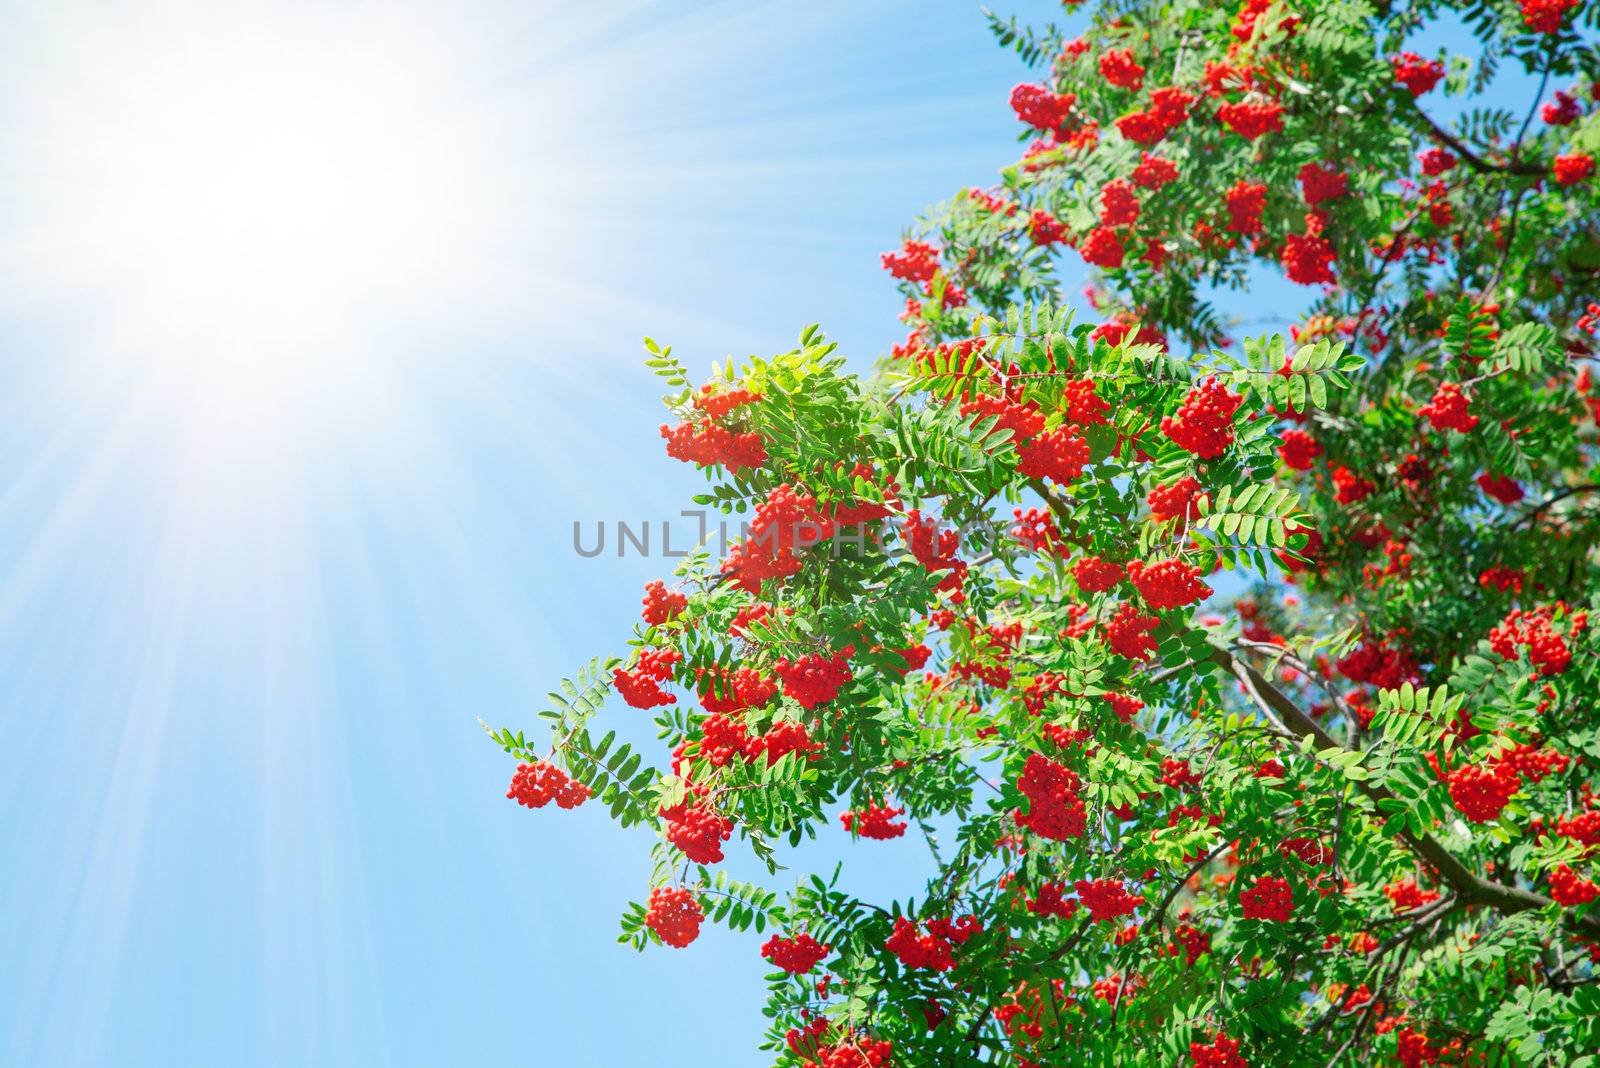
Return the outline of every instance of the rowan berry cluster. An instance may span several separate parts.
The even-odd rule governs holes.
[[[1553,176],[1558,185],[1571,186],[1590,177],[1595,171],[1595,160],[1591,155],[1580,153],[1557,155],[1553,162]]]
[[[881,254],[882,266],[894,277],[918,283],[930,282],[939,269],[939,250],[927,243],[908,239],[899,252]]]
[[[674,665],[682,660],[682,654],[673,649],[647,649],[640,653],[633,669],[616,668],[612,674],[613,686],[627,704],[634,708],[645,709],[676,703],[676,695],[667,692],[660,684],[671,677]]]
[[[1425,890],[1420,887],[1415,878],[1409,878],[1384,885],[1383,893],[1389,898],[1396,913],[1401,913],[1421,907],[1439,899],[1441,895],[1436,891]]]
[[[1145,69],[1135,61],[1131,50],[1124,48],[1110,50],[1101,56],[1098,63],[1099,71],[1108,83],[1122,88],[1136,90],[1142,87]]]
[[[727,715],[765,706],[778,691],[778,684],[753,667],[741,666],[730,671],[725,669],[697,669],[700,701],[707,711],[716,714]]]
[[[1190,390],[1175,415],[1162,418],[1161,429],[1168,438],[1187,451],[1203,459],[1211,459],[1221,455],[1234,440],[1233,418],[1244,398],[1233,393],[1215,378],[1208,378]]]
[[[1200,483],[1192,476],[1186,476],[1170,484],[1155,487],[1146,495],[1153,519],[1160,521],[1178,519],[1194,519],[1198,514],[1198,501],[1203,496]]]
[[[907,967],[943,971],[955,968],[954,949],[983,931],[983,926],[974,915],[969,914],[953,921],[948,918],[935,918],[925,922],[926,934],[921,931],[917,922],[902,916],[895,918],[892,933],[883,945]]]
[[[1294,907],[1292,888],[1287,880],[1280,877],[1267,875],[1256,878],[1251,886],[1240,893],[1241,912],[1245,918],[1259,919],[1286,922],[1292,919]]]
[[[646,584],[642,615],[646,623],[655,626],[668,622],[682,612],[687,605],[687,596],[679,592],[667,590],[663,581],[655,580]]]
[[[569,777],[559,768],[547,762],[520,763],[515,771],[506,796],[524,807],[541,809],[554,800],[561,809],[571,809],[579,806],[592,795],[590,789],[582,783]]]
[[[733,828],[733,821],[716,813],[707,803],[693,804],[682,803],[668,808],[662,808],[659,813],[666,822],[666,839],[680,849],[688,859],[697,864],[707,865],[721,862],[724,858],[722,843],[730,838]]]
[[[1280,433],[1281,444],[1278,453],[1284,464],[1291,469],[1302,471],[1311,469],[1316,458],[1324,453],[1322,447],[1310,434],[1298,429],[1287,429]]]
[[[1067,546],[1050,513],[1046,509],[1030,508],[1025,511],[1019,508],[1014,510],[1015,525],[1010,530],[1011,536],[1027,545],[1032,552],[1048,556],[1059,555]]]
[[[730,550],[722,565],[723,573],[732,577],[748,592],[759,595],[762,582],[769,579],[780,579],[798,573],[802,566],[799,552],[832,536],[834,525],[822,515],[813,496],[800,493],[792,485],[784,484],[773,489],[757,509],[755,518],[747,527],[747,536]]]
[[[886,840],[901,837],[907,832],[907,822],[895,820],[904,813],[904,808],[894,808],[874,801],[859,810],[848,810],[840,814],[840,822],[845,830],[864,838]]]
[[[1571,867],[1565,864],[1554,866],[1549,875],[1550,897],[1559,904],[1570,907],[1591,903],[1600,895],[1600,886],[1593,881],[1581,878]]]
[[[761,948],[761,955],[783,971],[793,974],[801,974],[811,971],[830,951],[830,947],[818,941],[807,932],[786,938],[774,933]]]
[[[1520,647],[1527,647],[1529,658],[1542,676],[1561,675],[1571,663],[1571,652],[1565,637],[1556,629],[1552,619],[1552,608],[1545,607],[1529,610],[1513,610],[1487,635],[1492,650],[1507,660],[1517,660]],[[1571,623],[1571,632],[1576,633],[1586,625],[1586,615],[1580,612]]]
[[[1391,63],[1396,81],[1405,86],[1413,96],[1420,96],[1432,90],[1445,76],[1445,69],[1442,63],[1436,60],[1425,60],[1414,52],[1403,52],[1391,58]]]
[[[1288,278],[1296,283],[1308,285],[1333,283],[1336,279],[1330,267],[1336,255],[1330,243],[1319,234],[1308,232],[1302,234],[1292,233],[1286,236],[1281,261]]]
[[[1448,787],[1450,796],[1457,809],[1472,823],[1489,823],[1497,820],[1511,798],[1521,786],[1521,778],[1511,766],[1501,763],[1490,767],[1479,765],[1467,765],[1457,769],[1448,776]]]
[[[1101,593],[1111,590],[1125,578],[1125,571],[1120,564],[1097,556],[1085,555],[1075,562],[1072,568],[1073,575],[1081,591],[1090,594]]]
[[[682,949],[693,942],[698,936],[704,913],[697,896],[688,889],[663,886],[652,889],[645,918],[646,925],[667,945]]]
[[[1243,235],[1259,233],[1262,228],[1261,216],[1266,204],[1267,187],[1263,184],[1252,184],[1240,179],[1225,195],[1225,205],[1230,217],[1226,227],[1229,231]]]
[[[1212,588],[1201,580],[1197,569],[1176,558],[1169,558],[1147,564],[1140,561],[1130,562],[1127,566],[1128,576],[1147,604],[1158,610],[1176,609],[1201,601],[1213,592]]]
[[[1065,425],[1041,434],[1031,440],[1018,445],[1018,472],[1026,477],[1050,479],[1060,484],[1069,484],[1080,476],[1091,455],[1089,443],[1076,426]]]
[[[1449,429],[1464,433],[1469,432],[1477,426],[1480,417],[1469,412],[1470,399],[1462,392],[1459,383],[1447,382],[1439,386],[1429,404],[1419,409],[1419,414],[1427,418],[1436,430]]]
[[[1192,1042],[1189,1047],[1193,1068],[1249,1068],[1248,1062],[1239,1054],[1239,1042],[1218,1033],[1211,1043]]]
[[[1138,219],[1141,208],[1140,201],[1130,182],[1124,179],[1116,179],[1103,186],[1100,195],[1100,220],[1103,226],[1115,228],[1133,225]]]
[[[1123,602],[1113,617],[1105,626],[1105,635],[1108,646],[1119,655],[1134,660],[1142,661],[1148,659],[1158,645],[1148,634],[1159,624],[1159,618],[1142,614],[1129,602]]]
[[[735,471],[759,467],[767,462],[767,454],[763,438],[755,432],[736,432],[710,421],[680,423],[677,427],[661,426],[660,433],[667,443],[666,450],[670,457],[704,466],[722,466]]]
[[[1580,0],[1520,0],[1522,16],[1527,27],[1536,32],[1547,34],[1555,34],[1560,31],[1562,22],[1568,11],[1577,6]]]
[[[1269,133],[1282,131],[1283,106],[1274,102],[1257,101],[1227,103],[1220,105],[1217,111],[1218,118],[1231,130],[1248,141],[1253,141]]]
[[[1045,838],[1059,840],[1082,837],[1087,825],[1087,809],[1080,795],[1081,781],[1074,771],[1037,753],[1029,753],[1016,787],[1030,802],[1029,812],[1016,811],[1014,818],[1017,824]]]
[[[773,668],[782,681],[783,692],[807,709],[812,709],[834,699],[842,688],[854,678],[848,661],[855,651],[853,646],[846,646],[829,656],[819,653],[809,654],[794,660],[780,659],[774,663]]]
[[[1075,883],[1075,889],[1082,904],[1089,912],[1092,919],[1097,922],[1111,920],[1131,914],[1146,901],[1143,896],[1130,893],[1121,879],[1103,878],[1092,880],[1081,880]]]
[[[1024,83],[1015,86],[1011,93],[1010,103],[1018,118],[1031,127],[1046,132],[1060,133],[1069,121],[1077,98],[1071,94],[1058,94],[1041,85]]]
[[[1312,162],[1303,165],[1297,175],[1303,198],[1308,206],[1315,206],[1325,201],[1343,197],[1348,191],[1348,177],[1343,173],[1325,164]]]

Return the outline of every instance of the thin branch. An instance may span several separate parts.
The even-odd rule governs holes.
[[[1465,901],[1486,906],[1507,915],[1552,907],[1555,903],[1548,897],[1525,889],[1500,883],[1476,874],[1431,835],[1401,831],[1398,837],[1431,866]],[[1291,699],[1253,668],[1222,647],[1212,644],[1212,662],[1247,682],[1250,695],[1264,712],[1268,711],[1297,736],[1310,735],[1320,749],[1345,749]],[[1600,935],[1600,915],[1590,913],[1578,918],[1563,917],[1592,937]],[[1364,780],[1357,784],[1362,792],[1375,801],[1391,800],[1393,796],[1387,789]]]

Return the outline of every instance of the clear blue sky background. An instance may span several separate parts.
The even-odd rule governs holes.
[[[513,764],[480,734],[475,720],[534,728],[543,693],[590,656],[623,648],[644,582],[668,570],[661,560],[576,557],[571,523],[673,517],[702,482],[661,453],[656,386],[639,362],[642,334],[673,343],[688,365],[786,347],[805,323],[820,321],[862,365],[901,336],[897,297],[876,261],[918,209],[965,185],[988,183],[1017,150],[1006,96],[1024,70],[992,41],[969,0],[927,2],[515,4],[481,0],[449,15],[487,45],[458,57],[451,114],[496,131],[513,194],[490,203],[494,256],[431,288],[463,303],[424,314],[401,301],[365,323],[358,364],[333,341],[294,370],[295,403],[238,426],[239,403],[207,422],[208,392],[141,387],[170,333],[118,334],[119,292],[138,277],[59,267],[76,204],[52,198],[65,182],[42,164],[55,131],[84,131],[121,86],[84,59],[79,40],[99,31],[134,72],[160,69],[166,32],[65,5],[0,4],[0,490],[0,1063],[21,1065],[364,1064],[762,1065],[758,940],[711,931],[687,951],[636,954],[613,943],[618,910],[646,887],[648,838],[616,830],[599,810],[526,812],[502,797]],[[861,886],[903,898],[921,883],[915,842],[840,844]],[[354,20],[404,21],[404,10],[350,5]],[[98,267],[104,236],[90,231],[75,256]],[[1015,0],[1001,9],[1056,16],[1057,3]],[[195,311],[179,305],[158,316],[168,328]]]

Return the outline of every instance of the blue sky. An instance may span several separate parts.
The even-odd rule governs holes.
[[[0,54],[0,545],[7,575],[0,591],[0,853],[0,1062],[11,1064],[410,1064],[757,1065],[761,965],[752,938],[710,933],[688,951],[637,954],[614,943],[616,913],[646,885],[648,839],[615,830],[598,810],[527,812],[502,797],[513,765],[481,735],[475,720],[533,727],[543,692],[593,654],[621,649],[658,560],[578,559],[569,548],[573,519],[674,516],[700,480],[661,453],[656,387],[639,363],[641,335],[668,340],[695,369],[732,354],[777,351],[817,320],[864,362],[898,338],[897,299],[876,261],[918,209],[967,184],[986,183],[1015,150],[1006,95],[1023,70],[988,37],[974,2],[514,5],[344,6],[169,5],[141,12],[68,4],[0,4],[9,31]],[[161,81],[219,54],[224,73],[280,70],[264,42],[348,50],[351,68],[383,70],[388,46],[427,52],[427,100],[478,172],[441,175],[439,189],[474,192],[473,245],[431,230],[429,189],[384,217],[384,258],[332,252],[295,228],[275,190],[244,187],[216,199],[199,236],[181,232],[193,201],[227,188],[227,171],[156,207],[133,192],[175,187],[146,155],[173,139],[166,100],[213,107],[234,90]],[[242,131],[253,151],[273,121],[270,103],[195,118],[203,136],[179,181]],[[885,892],[911,893],[914,847],[847,847]],[[273,159],[289,184],[315,195],[320,160]],[[273,244],[272,276],[238,240],[211,245],[221,231]],[[298,302],[333,296],[340,307],[297,322]]]

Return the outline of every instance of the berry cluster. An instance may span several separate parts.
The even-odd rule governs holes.
[[[1126,565],[1129,578],[1147,603],[1153,608],[1160,610],[1180,608],[1202,600],[1213,592],[1212,588],[1201,580],[1198,570],[1175,557],[1148,564],[1136,560]]]
[[[854,678],[847,661],[854,652],[854,646],[846,646],[829,657],[819,654],[809,654],[792,661],[786,658],[776,661],[773,666],[782,681],[783,693],[809,710],[834,699],[842,687]]]
[[[1432,90],[1445,75],[1445,69],[1443,63],[1437,60],[1425,60],[1414,52],[1403,52],[1391,58],[1390,62],[1397,82],[1405,86],[1413,96],[1420,96]]]
[[[1067,546],[1055,524],[1052,516],[1046,509],[1030,508],[1025,511],[1021,509],[1014,509],[1014,518],[1018,521],[1010,530],[1011,536],[1025,544],[1035,553],[1050,556],[1059,555]]]
[[[1106,692],[1102,696],[1110,706],[1114,715],[1124,724],[1130,723],[1136,714],[1145,707],[1145,702],[1136,697],[1118,692]]]
[[[1479,421],[1479,417],[1469,413],[1469,399],[1462,391],[1459,383],[1447,382],[1439,386],[1429,404],[1419,409],[1419,414],[1427,418],[1436,430],[1450,429],[1465,433],[1475,428]]]
[[[754,667],[742,666],[731,671],[712,669],[699,669],[699,698],[706,711],[716,714],[727,715],[765,706],[778,689],[778,685]]]
[[[1129,141],[1146,146],[1156,144],[1189,118],[1191,108],[1197,99],[1194,95],[1175,87],[1164,87],[1152,91],[1147,109],[1132,112],[1114,120],[1118,131]]]
[[[1173,483],[1155,487],[1148,492],[1147,499],[1153,518],[1160,521],[1179,519],[1192,519],[1198,514],[1197,501],[1203,496],[1200,483],[1192,476],[1185,476]]]
[[[1325,201],[1342,197],[1348,192],[1348,177],[1343,173],[1324,164],[1316,163],[1307,163],[1301,167],[1297,176],[1306,204],[1313,207]]]
[[[1331,472],[1335,488],[1335,499],[1338,504],[1346,505],[1360,502],[1372,494],[1376,488],[1373,482],[1356,474],[1344,465],[1337,465]]]
[[[1067,125],[1077,98],[1071,94],[1058,94],[1041,85],[1024,83],[1014,87],[1010,96],[1010,103],[1018,118],[1029,126],[1042,131],[1058,133]]]
[[[905,821],[896,822],[896,818],[904,814],[905,809],[891,807],[875,802],[870,802],[864,808],[857,810],[848,810],[840,814],[840,822],[845,830],[865,838],[880,840],[886,840],[904,836],[908,825]]]
[[[1231,130],[1248,141],[1253,141],[1268,133],[1277,132],[1283,130],[1282,117],[1285,108],[1278,103],[1260,101],[1256,102],[1235,102],[1222,104],[1217,111],[1218,118]]]
[[[678,948],[686,947],[697,938],[704,918],[704,912],[696,895],[687,889],[662,886],[653,889],[650,895],[645,920],[646,925],[666,944]]]
[[[939,265],[939,251],[932,245],[917,240],[907,240],[899,253],[881,253],[881,264],[893,277],[919,283],[929,282],[937,272]]]
[[[1124,48],[1110,50],[1099,58],[1098,66],[1101,74],[1109,84],[1127,89],[1136,90],[1142,87],[1145,69],[1135,61],[1131,50]]]
[[[1571,186],[1590,177],[1595,171],[1595,160],[1591,155],[1579,153],[1556,156],[1553,162],[1553,176],[1558,185]]]
[[[1073,565],[1072,570],[1075,579],[1081,591],[1090,594],[1101,593],[1111,590],[1126,576],[1123,567],[1115,562],[1094,555],[1084,555]]]
[[[1129,659],[1142,661],[1147,660],[1158,644],[1148,635],[1159,623],[1159,618],[1142,614],[1129,602],[1123,602],[1111,620],[1106,624],[1105,633],[1107,643],[1114,652]]]
[[[801,974],[811,971],[831,950],[827,944],[819,942],[806,932],[787,938],[775,934],[761,947],[760,954],[775,966],[790,974]]]
[[[1141,206],[1138,197],[1129,181],[1121,178],[1103,185],[1100,196],[1101,203],[1100,220],[1105,227],[1121,227],[1133,225],[1139,217]]]
[[[1244,235],[1259,233],[1262,228],[1261,216],[1266,204],[1267,187],[1263,184],[1251,184],[1241,179],[1225,193],[1225,205],[1229,214],[1228,231]]]
[[[1330,268],[1336,254],[1329,242],[1318,234],[1308,232],[1303,234],[1290,234],[1286,236],[1281,261],[1287,276],[1292,281],[1304,285],[1331,284],[1336,280]]]
[[[590,789],[582,783],[570,778],[559,768],[547,762],[520,763],[513,775],[506,797],[527,808],[542,808],[553,800],[561,809],[571,809],[579,806],[592,795]]]
[[[1239,893],[1243,917],[1248,918],[1287,922],[1292,918],[1294,906],[1292,888],[1286,879],[1269,875],[1256,878],[1251,887]]]
[[[1423,890],[1414,877],[1386,884],[1383,888],[1383,893],[1390,899],[1395,913],[1403,913],[1423,906],[1439,899],[1441,895],[1436,891]]]
[[[1554,628],[1549,607],[1530,610],[1512,610],[1502,622],[1489,632],[1488,640],[1493,651],[1507,660],[1518,659],[1518,646],[1527,646],[1530,661],[1536,666],[1540,675],[1551,676],[1562,674],[1571,663],[1571,652],[1563,635]],[[1582,629],[1587,619],[1580,613],[1574,620],[1572,626],[1573,634]]]
[[[933,517],[924,517],[918,509],[907,514],[901,529],[908,550],[927,571],[934,572],[948,572],[936,587],[941,590],[958,589],[963,582],[968,566],[956,556],[959,546],[959,533],[953,529],[940,529],[939,521]]]
[[[1030,238],[1035,246],[1046,247],[1065,242],[1068,236],[1067,226],[1045,210],[1037,209],[1030,214],[1028,227]]]
[[[1305,471],[1312,467],[1315,459],[1322,454],[1323,450],[1320,444],[1307,432],[1296,429],[1288,429],[1281,432],[1280,437],[1282,443],[1277,451],[1284,465],[1294,470]]]
[[[1115,232],[1107,227],[1095,227],[1079,245],[1079,252],[1086,263],[1109,270],[1121,267],[1126,253],[1125,247]]]
[[[1221,455],[1234,440],[1233,417],[1243,400],[1242,396],[1231,392],[1215,378],[1208,378],[1189,391],[1176,414],[1162,419],[1161,428],[1168,438],[1185,450],[1203,459],[1210,459]]]
[[[719,863],[724,859],[722,843],[730,838],[733,828],[732,820],[717,814],[708,804],[680,804],[667,808],[662,808],[659,813],[667,821],[666,838],[692,862],[703,865]]]
[[[1551,898],[1563,906],[1573,906],[1586,904],[1595,900],[1600,894],[1600,886],[1593,881],[1581,878],[1569,865],[1561,864],[1553,868],[1549,875]]]
[[[1086,378],[1071,378],[1063,384],[1061,403],[1068,421],[1082,426],[1106,424],[1111,405],[1098,395],[1096,381]]]
[[[1043,837],[1055,840],[1064,840],[1081,837],[1087,827],[1087,810],[1079,794],[1081,783],[1075,772],[1037,753],[1029,753],[1016,787],[1031,802],[1029,812],[1017,811],[1014,815],[1015,822]]]
[[[1132,171],[1131,178],[1134,183],[1145,189],[1156,190],[1178,179],[1179,173],[1177,166],[1171,161],[1147,152],[1141,152],[1141,163]]]
[[[1510,799],[1521,786],[1521,779],[1512,766],[1498,762],[1493,768],[1477,765],[1467,765],[1453,771],[1448,778],[1449,794],[1457,809],[1472,823],[1488,823],[1497,820]]]
[[[671,677],[673,666],[682,660],[682,655],[674,649],[648,649],[641,652],[633,669],[614,669],[612,676],[613,686],[630,707],[645,709],[676,703],[677,697],[663,689],[660,684]]]
[[[1193,1068],[1249,1068],[1248,1062],[1239,1054],[1239,1042],[1219,1033],[1210,1044],[1192,1042],[1189,1047]]]
[[[708,420],[699,422],[684,422],[675,427],[661,426],[660,433],[667,443],[666,450],[670,457],[704,466],[722,466],[734,471],[761,466],[767,461],[767,454],[763,438],[755,432],[736,432]]]
[[[926,933],[920,933],[918,923],[905,917],[895,917],[892,933],[883,945],[907,967],[946,971],[955,968],[953,950],[984,930],[976,916],[968,914],[955,921],[947,918],[937,918],[925,922]]]
[[[1077,426],[1065,425],[1042,434],[1030,441],[1019,444],[1017,448],[1019,459],[1017,470],[1024,476],[1032,478],[1048,478],[1062,484],[1070,483],[1080,476],[1091,455],[1089,443]]]
[[[1075,884],[1079,899],[1094,921],[1107,921],[1131,914],[1146,901],[1143,896],[1129,893],[1121,879],[1102,878],[1089,881],[1079,880]]]
[[[1521,0],[1521,12],[1526,26],[1533,31],[1546,34],[1557,34],[1560,30],[1562,21],[1568,11],[1577,6],[1580,0]]]
[[[773,489],[757,509],[755,519],[748,525],[745,538],[729,552],[722,565],[723,573],[734,577],[740,586],[752,594],[759,594],[762,581],[790,576],[798,572],[803,564],[796,553],[832,536],[835,527],[819,511],[814,497],[797,492],[793,486],[785,484]]]
[[[659,579],[646,583],[642,614],[645,622],[653,626],[663,624],[674,618],[687,607],[687,596],[681,593],[667,591],[664,582]]]

